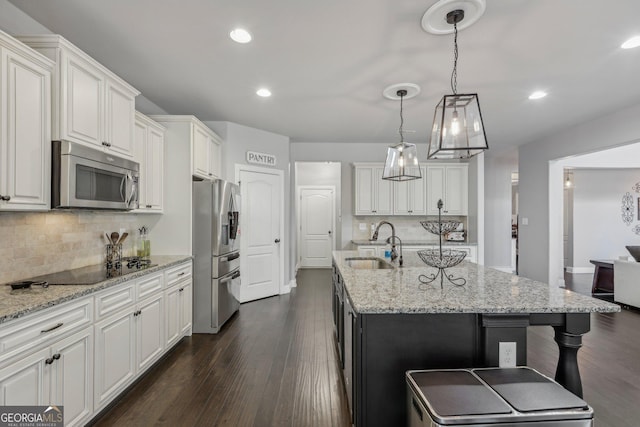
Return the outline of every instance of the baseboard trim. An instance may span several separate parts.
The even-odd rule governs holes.
[[[566,267],[566,269],[567,273],[576,274],[583,274],[594,273],[595,269],[595,267]]]
[[[290,289],[293,288],[297,287],[297,283],[295,279],[292,279],[289,283],[289,285],[288,285]]]

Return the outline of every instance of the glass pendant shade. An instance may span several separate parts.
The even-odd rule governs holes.
[[[422,178],[417,155],[417,149],[415,144],[406,143],[404,141],[396,145],[388,147],[388,150],[383,172],[382,179],[397,181],[406,181]]]
[[[435,109],[432,133],[428,150],[428,159],[462,159],[472,157],[488,149],[488,147],[477,94],[454,94],[452,95],[445,95]]]

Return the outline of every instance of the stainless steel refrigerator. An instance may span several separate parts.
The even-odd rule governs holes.
[[[192,185],[193,193],[193,228],[192,245],[194,260],[193,313],[193,333],[217,333],[228,319],[239,309],[240,271],[240,259],[238,230],[240,206],[240,191],[238,185],[222,180],[213,181],[194,181]]]

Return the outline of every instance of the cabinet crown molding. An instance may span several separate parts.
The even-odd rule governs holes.
[[[55,62],[33,49],[19,40],[0,30],[0,47],[7,49],[30,60],[36,64],[50,71],[52,71],[55,65]]]
[[[15,37],[20,41],[35,49],[56,48],[63,49],[71,52],[97,68],[108,77],[123,86],[137,97],[141,92],[136,89],[130,84],[76,46],[62,36],[57,34],[42,34],[40,35],[20,35]]]
[[[155,128],[163,132],[166,130],[166,127],[151,118],[143,113],[140,112],[136,110],[135,113],[135,118],[140,122],[148,126],[154,127]]]

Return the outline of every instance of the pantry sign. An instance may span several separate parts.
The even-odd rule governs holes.
[[[269,154],[250,151],[247,151],[246,156],[246,160],[248,163],[269,166],[276,166],[276,156]]]

